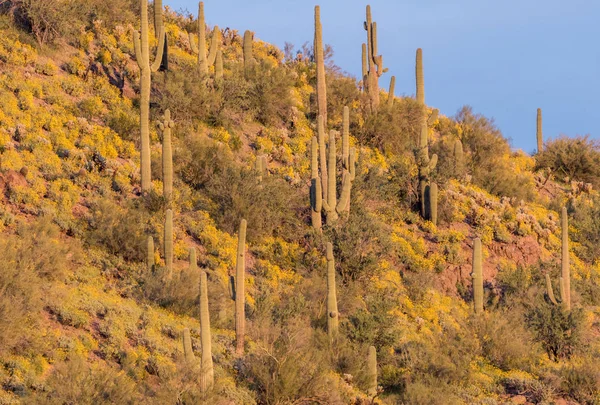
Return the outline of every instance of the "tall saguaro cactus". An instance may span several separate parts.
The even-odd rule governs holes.
[[[338,334],[339,321],[339,317],[337,305],[335,274],[335,264],[332,245],[329,241],[326,246],[327,272],[327,332],[331,340]]]
[[[438,197],[438,188],[437,184],[432,182],[431,184],[426,187],[427,217],[434,225],[437,225],[437,219]]]
[[[243,37],[243,54],[244,68],[247,74],[248,72],[254,64],[255,60],[253,56],[253,38],[254,34],[252,31],[246,30]]]
[[[149,38],[148,17],[148,5],[147,0],[140,0],[141,27],[140,31],[135,31],[133,36],[136,60],[140,71],[140,122],[141,144],[141,156],[140,160],[141,170],[141,188],[143,193],[150,191],[151,187],[150,139],[149,126],[150,92],[151,86],[151,73],[159,70],[163,56],[165,37],[164,28],[161,24],[158,35],[159,41],[154,62],[150,64]]]
[[[537,141],[537,152],[540,153],[543,151],[543,142],[542,121],[542,111],[539,107],[537,110],[536,135]]]
[[[394,97],[395,87],[395,76],[392,76],[390,80],[390,84],[388,94],[388,98],[387,103],[389,107],[392,107],[393,106],[395,95]]]
[[[198,66],[200,75],[205,76],[209,74],[209,67],[216,63],[217,54],[221,41],[221,33],[218,26],[214,26],[211,41],[210,48],[207,56],[206,41],[206,28],[204,10],[204,3],[199,1],[199,7],[197,23],[198,37],[198,44],[196,45],[193,40],[191,33],[189,34],[190,44],[193,52],[198,54]]]
[[[164,44],[162,60],[160,65],[159,70],[164,71],[168,70],[168,39],[165,32],[163,22],[163,17],[162,13],[163,9],[162,0],[154,0],[154,22],[155,38],[159,38],[158,36],[160,32],[164,32]]]
[[[571,300],[570,277],[569,249],[568,238],[568,216],[566,207],[563,207],[561,213],[561,236],[562,240],[561,249],[561,274],[563,281],[562,285],[564,286],[564,302],[567,310],[571,310]]]
[[[214,373],[212,357],[211,334],[208,301],[208,297],[207,276],[205,271],[200,271],[200,319],[201,339],[202,353],[201,360],[200,383],[200,388],[201,392],[207,392],[214,386]]]
[[[173,274],[173,213],[171,209],[167,209],[165,217],[164,232],[164,246],[165,264],[167,271],[167,279],[171,279]]]
[[[454,146],[453,154],[454,160],[454,176],[459,177],[463,175],[465,170],[464,157],[463,145],[460,139],[456,139]]]
[[[317,119],[317,129],[319,149],[319,160],[321,175],[322,195],[322,199],[326,201],[328,194],[328,180],[327,161],[326,144],[325,140],[326,136],[325,129],[324,119],[322,115],[319,115]]]
[[[426,219],[427,215],[425,207],[425,191],[431,171],[434,170],[437,164],[437,156],[435,153],[430,159],[429,155],[428,140],[429,125],[433,124],[437,118],[439,111],[435,109],[429,119],[426,115],[426,108],[424,98],[424,80],[422,58],[422,50],[419,48],[416,53],[416,75],[417,101],[423,110],[420,123],[420,131],[417,155],[417,162],[419,174],[419,194],[421,210],[421,216]]]
[[[327,106],[326,81],[323,46],[322,35],[322,27],[320,19],[320,6],[316,5],[314,10],[315,18],[314,54],[316,65],[317,87],[317,92],[318,115],[322,116],[323,124],[324,128],[327,128]]]
[[[163,140],[162,145],[162,158],[163,180],[163,195],[167,201],[171,199],[173,188],[173,168],[172,153],[171,130],[174,126],[174,122],[171,118],[170,110],[168,108],[164,113],[162,120],[158,122],[157,126],[162,133]]]
[[[247,223],[246,219],[242,219],[239,227],[238,242],[236,265],[235,294],[235,318],[236,340],[236,353],[243,356],[244,350],[245,324],[245,247]]]
[[[377,378],[377,352],[375,346],[369,346],[368,351],[367,360],[368,374],[367,372],[368,382],[367,393],[371,396],[377,395],[377,389],[378,385]]]
[[[367,72],[364,78],[362,79],[370,99],[371,107],[373,110],[377,109],[379,102],[379,86],[378,81],[382,74],[388,71],[383,68],[383,58],[381,55],[377,55],[378,51],[377,32],[377,26],[376,22],[372,22],[371,8],[369,4],[366,7],[366,20],[364,23],[364,28],[367,32],[366,56],[367,56]]]
[[[482,258],[482,249],[481,242],[480,238],[475,238],[473,242],[472,275],[473,292],[474,302],[474,310],[476,314],[482,313],[484,308],[483,303],[483,282],[482,265],[483,267]]]
[[[320,231],[322,226],[322,220],[321,216],[322,208],[322,200],[323,202],[322,194],[321,183],[318,171],[318,143],[317,138],[313,136],[311,140],[311,178],[310,193],[311,215],[311,223],[314,229]]]

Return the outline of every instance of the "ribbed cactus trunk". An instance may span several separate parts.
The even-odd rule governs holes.
[[[182,340],[184,355],[184,359],[186,362],[190,362],[194,360],[195,358],[193,351],[191,340],[190,332],[189,328],[184,328],[183,331],[182,336]]]
[[[350,147],[349,134],[349,128],[350,124],[349,119],[349,110],[348,106],[344,106],[343,110],[342,125],[342,168],[345,170],[349,170],[349,151]]]
[[[246,219],[242,219],[239,228],[236,269],[235,290],[235,318],[236,340],[236,352],[239,356],[244,354],[245,322],[245,247],[247,223]]]
[[[157,125],[162,132],[163,141],[162,144],[162,159],[163,181],[163,196],[168,201],[172,199],[173,183],[173,171],[172,148],[171,131],[174,126],[174,123],[171,119],[170,111],[168,108],[165,112],[161,122]]]
[[[223,78],[224,71],[223,64],[222,51],[218,49],[215,62],[215,80],[219,80]]]
[[[550,276],[547,274],[545,275],[547,294],[549,299],[554,305],[558,305],[558,303],[555,297]]]
[[[390,80],[390,84],[389,87],[387,104],[390,108],[391,107],[393,106],[395,95],[394,97],[395,87],[395,76],[392,76]]]
[[[338,218],[338,214],[336,210],[337,205],[336,172],[336,140],[335,131],[330,131],[329,137],[328,154],[328,182],[326,216],[327,225],[332,225]]]
[[[435,225],[437,225],[437,219],[438,197],[438,187],[436,183],[432,183],[426,187],[426,191],[427,189],[427,194],[426,198],[427,202],[427,212],[428,210],[427,216],[430,221]]]
[[[159,70],[164,71],[168,70],[168,43],[165,30],[164,31],[163,17],[162,13],[163,9],[162,0],[154,0],[154,22],[155,38],[158,38],[159,33],[163,32],[165,37],[164,40],[164,45],[162,58],[161,63]]]
[[[314,56],[316,65],[317,87],[317,95],[318,115],[322,116],[324,128],[327,128],[327,104],[326,85],[326,81],[322,35],[322,27],[320,19],[320,6],[316,5],[314,10],[315,22],[314,51]]]
[[[373,396],[377,395],[377,389],[378,385],[377,378],[377,354],[375,346],[369,346],[368,351],[367,360],[368,374],[367,372],[368,384],[367,391],[368,395]]]
[[[484,308],[483,303],[483,278],[482,269],[483,265],[482,260],[482,249],[480,237],[473,240],[472,277],[473,290],[474,306],[474,310],[476,314],[482,313]]]
[[[463,146],[461,140],[457,139],[454,144],[453,156],[454,158],[454,173],[455,177],[461,177],[464,173],[465,170]]]
[[[196,45],[191,34],[189,34],[190,44],[192,51],[198,54],[198,71],[201,76],[207,76],[209,72],[209,67],[215,64],[221,41],[221,33],[219,27],[215,26],[213,29],[210,48],[207,56],[206,39],[206,28],[204,10],[204,3],[199,1],[199,7],[197,23],[198,37],[198,44]]]
[[[566,207],[563,207],[561,214],[561,237],[562,235],[561,254],[562,258],[561,263],[561,274],[564,285],[564,296],[563,302],[567,310],[571,310],[571,300],[570,277],[569,249],[568,238],[568,216]]]
[[[318,171],[318,143],[317,138],[313,136],[311,140],[311,178],[310,193],[311,215],[311,221],[312,227],[316,230],[321,231],[322,225],[322,220],[321,216],[322,208],[322,193],[321,184]]]
[[[157,71],[160,67],[163,55],[165,35],[164,30],[158,34],[159,41],[154,62],[150,65],[148,14],[148,5],[147,0],[140,0],[141,30],[134,32],[134,44],[136,60],[140,71],[140,119],[141,153],[140,159],[141,171],[141,187],[142,193],[150,192],[151,188],[150,136],[149,129],[149,120],[151,77],[151,73]]]
[[[537,139],[537,152],[540,153],[543,151],[543,142],[542,121],[542,111],[539,107],[537,110],[536,137]]]
[[[367,45],[363,44],[366,48],[367,67],[366,80],[362,80],[366,82],[365,88],[369,96],[372,111],[376,110],[380,102],[378,81],[380,76],[388,70],[383,68],[383,59],[381,55],[377,55],[378,51],[377,34],[377,23],[372,21],[372,18],[370,5],[366,5],[366,20],[364,23],[364,27],[367,32]],[[365,53],[363,50],[363,56]]]
[[[165,264],[167,272],[167,279],[172,279],[173,273],[173,213],[171,209],[167,209],[165,217],[164,232],[164,246]]]
[[[149,271],[153,270],[155,264],[155,260],[154,251],[155,250],[153,237],[152,236],[148,236],[147,241],[147,267]]]
[[[328,195],[328,180],[327,161],[326,144],[325,140],[326,136],[323,116],[319,115],[317,121],[317,128],[319,148],[319,155],[321,179],[322,199],[327,201]]]
[[[362,45],[362,88],[363,92],[367,92],[368,69],[367,56],[367,46],[364,42]]]
[[[243,37],[243,54],[244,68],[247,75],[254,64],[255,60],[253,56],[253,38],[254,34],[252,31],[246,30]]]
[[[329,241],[326,246],[327,272],[327,330],[329,337],[333,340],[338,333],[339,321],[339,316],[337,306],[336,286],[335,277],[335,264],[332,245]]]
[[[424,106],[425,103],[424,84],[423,61],[422,56],[422,49],[418,48],[416,52],[416,64],[415,68],[416,82],[416,100],[419,104]]]
[[[190,247],[192,248],[189,248],[189,268],[192,273],[196,272],[198,268],[197,265],[197,261],[196,250],[194,247]]]
[[[255,169],[257,173],[257,178],[259,183],[262,182],[263,178],[267,175],[268,164],[266,155],[261,155],[256,157],[255,165]]]
[[[208,298],[207,275],[205,271],[200,271],[200,319],[201,339],[202,353],[201,360],[200,383],[200,392],[208,392],[214,385],[214,373],[212,355],[210,320],[208,302]]]

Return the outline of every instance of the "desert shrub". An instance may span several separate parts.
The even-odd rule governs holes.
[[[57,227],[47,219],[43,218],[29,225],[23,224],[19,226],[17,234],[0,239],[0,249],[4,258],[0,261],[0,347],[4,349],[10,349],[26,335],[27,328],[32,327],[37,318],[35,314],[43,307],[42,295],[44,282],[62,278],[67,266],[67,258],[70,248],[60,240],[60,234]]]
[[[240,377],[245,381],[249,381],[253,389],[257,391],[261,402],[267,404],[290,403],[305,403],[314,402],[329,403],[329,399],[336,394],[328,384],[326,355],[318,349],[312,329],[303,325],[282,326],[272,324],[269,320],[262,319],[255,321],[253,335],[262,337],[255,344],[255,348],[247,355],[244,361]]]
[[[305,205],[298,191],[283,180],[274,176],[267,176],[259,184],[255,171],[250,169],[233,167],[229,167],[219,173],[215,173],[203,189],[210,200],[201,208],[208,211],[222,229],[232,234],[236,233],[242,218],[248,220],[248,238],[252,239],[267,236],[280,236],[286,239],[297,235],[301,224],[298,214]]]
[[[573,247],[579,257],[587,262],[592,263],[600,256],[600,198],[597,196],[592,196],[590,202],[578,204],[574,207],[570,221],[570,225],[575,228],[578,232],[571,232],[569,236],[576,242]]]
[[[560,389],[580,404],[591,405],[595,405],[600,403],[600,371],[597,366],[597,362],[587,358],[582,364],[564,366],[560,371],[560,375],[562,382]]]
[[[470,106],[464,106],[455,117],[457,124],[456,132],[462,141],[465,154],[465,163],[468,173],[472,175],[472,182],[496,195],[513,197],[530,201],[534,199],[536,194],[534,185],[530,176],[515,170],[511,161],[512,156],[509,144],[495,124],[493,120],[487,118],[480,114],[474,114]]]
[[[375,113],[367,113],[364,118],[365,122],[361,129],[354,135],[362,142],[378,148],[383,151],[398,155],[408,153],[412,153],[413,149],[416,144],[420,128],[420,118],[423,110],[413,98],[402,98],[396,100],[391,108],[383,103]]]
[[[356,104],[360,98],[360,93],[353,78],[348,77],[328,71],[326,80],[327,90],[327,100],[328,122],[333,123],[341,123],[344,105],[350,107],[350,114],[351,132],[354,134],[359,115],[353,110],[352,106]]]
[[[87,219],[88,225],[87,242],[92,245],[98,244],[103,246],[107,249],[109,253],[122,257],[127,260],[133,260],[140,261],[144,260],[146,256],[145,247],[146,238],[144,225],[148,222],[148,216],[146,212],[136,207],[132,204],[127,207],[122,207],[108,199],[99,199],[93,203],[90,209],[89,215]]]
[[[420,381],[407,384],[405,390],[401,396],[403,403],[418,405],[445,405],[451,403],[461,403],[461,399],[454,394],[452,388],[446,384],[441,384],[433,379],[427,379],[424,381]]]
[[[163,307],[170,309],[179,314],[194,315],[198,315],[199,275],[198,270],[192,271],[188,268],[182,269],[170,280],[166,280],[166,267],[155,266],[152,271],[143,271],[140,278],[139,286],[139,291],[144,298],[154,302]]]
[[[490,312],[487,317],[476,317],[471,320],[471,326],[475,335],[479,341],[482,354],[490,363],[499,368],[504,370],[517,369],[522,369],[526,370],[534,364],[537,357],[536,351],[529,333],[523,326],[522,320],[513,315],[509,317],[507,313]]]
[[[540,343],[550,358],[556,361],[565,358],[570,358],[577,350],[581,348],[581,338],[583,322],[583,312],[579,309],[573,309],[570,311],[563,310],[562,306],[547,304],[542,304],[532,307],[526,314],[526,320],[527,324],[532,331],[535,339]]]
[[[370,295],[365,297],[366,308],[361,308],[349,315],[348,322],[344,324],[347,336],[353,341],[365,345],[374,345],[378,347],[392,346],[396,339],[399,332],[396,328],[395,316],[391,313],[396,305],[395,301],[388,299],[384,294],[378,295]]]
[[[339,222],[326,230],[326,234],[332,242],[337,270],[340,274],[344,283],[351,281],[367,281],[380,270],[379,261],[381,257],[390,245],[389,233],[384,224],[371,214],[362,205],[356,204],[351,207],[351,213],[347,219],[341,218]]]
[[[77,357],[70,360],[56,364],[46,382],[47,391],[39,394],[35,397],[35,403],[51,405],[74,404],[90,405],[95,404],[132,404],[139,403],[134,383],[127,374],[115,369],[103,362],[89,363],[85,359]]]
[[[286,68],[282,66],[273,66],[264,62],[256,65],[252,73],[249,77],[250,84],[247,95],[249,103],[249,107],[257,121],[264,125],[273,126],[280,125],[290,120],[292,109],[291,89],[293,84],[293,79],[290,71]]]
[[[563,135],[555,139],[547,141],[542,152],[536,155],[536,168],[541,169],[549,169],[557,176],[564,179],[569,179],[591,183],[596,187],[600,187],[600,143],[596,140],[592,139],[588,136],[579,136],[572,138]]]

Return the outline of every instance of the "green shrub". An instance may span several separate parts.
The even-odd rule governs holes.
[[[592,183],[596,188],[600,187],[600,143],[596,140],[592,139],[588,136],[579,136],[572,138],[565,136],[561,136],[555,139],[547,141],[544,146],[544,150],[536,155],[536,169],[550,169],[553,174],[562,179],[567,179],[581,181],[588,183]]]
[[[269,64],[264,62],[256,65],[248,80],[250,84],[247,95],[249,103],[249,107],[253,114],[255,120],[264,125],[271,126],[279,126],[286,123],[291,120],[292,107],[291,90],[293,83],[293,79],[288,69],[280,66],[273,67]]]
[[[582,364],[566,366],[560,370],[560,374],[562,382],[560,389],[580,404],[591,405],[596,405],[600,403],[600,370],[597,365],[597,360],[587,359]]]
[[[581,346],[581,339],[583,320],[583,312],[579,309],[574,309],[570,311],[565,311],[562,306],[547,304],[541,304],[530,309],[526,314],[526,322],[533,332],[535,338],[542,346],[550,358],[556,361],[565,358],[570,358]]]

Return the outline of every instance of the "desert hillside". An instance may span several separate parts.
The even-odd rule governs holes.
[[[600,154],[600,146],[588,137],[546,137],[538,109],[538,150],[533,156],[512,149],[494,122],[465,105],[455,116],[445,116],[426,103],[427,67],[423,65],[423,50],[415,48],[416,88],[396,89],[393,69],[377,51],[376,9],[366,8],[362,78],[349,77],[334,63],[333,50],[322,41],[320,11],[316,6],[314,43],[283,51],[254,37],[254,33],[210,26],[210,3],[200,4],[200,18],[182,15],[145,0],[0,0],[0,404],[600,404]]]

